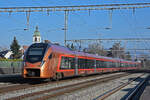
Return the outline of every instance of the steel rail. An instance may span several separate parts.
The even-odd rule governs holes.
[[[132,73],[128,74],[130,73],[124,73],[124,74],[109,76],[97,79],[94,79],[89,81],[81,82],[69,85],[59,87],[53,88],[47,90],[31,93],[20,96],[7,99],[7,100],[11,100],[24,99],[34,96],[42,94],[47,94],[47,95],[37,98],[34,99],[37,100],[47,100],[47,99],[62,95],[66,93],[73,92],[71,91],[76,91],[83,88],[87,88],[87,87],[95,85],[101,83],[107,82],[111,80],[119,78],[125,76],[129,75]],[[51,94],[48,94],[49,93]]]
[[[53,81],[44,82],[40,81],[42,82],[37,81],[39,82],[35,81],[37,80],[33,81],[35,80],[30,81],[32,80],[27,80],[23,79],[25,80],[19,79],[17,81],[17,78],[15,82],[14,79],[10,82],[18,83],[19,81],[23,81],[19,84],[14,86],[15,85],[11,85],[6,87],[0,87],[0,94],[4,93],[11,92],[19,90],[26,89],[34,87],[42,86],[50,84],[54,84],[59,83],[59,84],[70,81],[71,80],[72,80],[72,78],[70,79],[65,79],[60,81],[52,82]],[[73,80],[77,80],[82,79],[80,80],[87,78],[85,77],[78,77]],[[99,75],[95,75],[93,76],[88,76],[89,78],[98,76]]]

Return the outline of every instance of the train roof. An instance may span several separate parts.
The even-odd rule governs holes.
[[[59,53],[71,55],[78,56],[88,57],[100,59],[114,60],[125,62],[127,62],[134,63],[132,62],[136,63],[138,62],[133,61],[129,61],[117,58],[114,58],[102,56],[91,54],[83,52],[75,51],[74,51],[69,48],[63,46],[52,44],[51,43],[52,50],[56,51],[54,52],[59,52]]]
[[[129,61],[122,59],[118,58],[114,58],[102,56],[97,55],[93,54],[86,53],[84,52],[74,51],[69,48],[68,48],[64,46],[54,44],[50,43],[35,43],[30,46],[38,46],[39,44],[39,46],[43,45],[47,45],[52,48],[53,52],[57,52],[63,54],[71,55],[75,56],[88,57],[100,59],[104,59],[114,61],[128,62],[131,63],[139,63],[134,61]]]

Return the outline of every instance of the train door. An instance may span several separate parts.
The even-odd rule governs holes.
[[[94,60],[94,71],[96,74],[96,60]]]
[[[74,74],[77,75],[78,75],[78,58],[76,56],[75,61],[75,65]]]

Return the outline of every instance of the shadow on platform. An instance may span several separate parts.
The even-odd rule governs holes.
[[[139,89],[131,100],[139,100],[140,98],[140,97],[144,91],[144,90],[148,84],[149,86],[150,84],[150,82],[149,84],[147,80],[145,84],[144,82],[144,86],[143,84],[142,87]],[[133,88],[128,88],[121,90],[124,91],[128,92],[125,96],[120,99],[122,100],[126,100],[126,99],[134,90],[137,86]],[[136,80],[133,81],[136,82],[141,82],[141,80],[145,79],[143,78],[139,78]],[[129,78],[128,82],[129,81],[134,79],[133,78]],[[149,80],[150,80],[150,76],[146,79]],[[146,71],[146,73],[149,73],[149,71]]]

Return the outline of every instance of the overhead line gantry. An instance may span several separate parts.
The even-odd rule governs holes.
[[[137,42],[146,41],[150,41],[150,38],[119,38],[121,39],[114,38],[116,39],[110,38],[105,38],[101,39],[80,39],[76,40],[78,39],[74,40],[67,40],[65,41],[72,42],[79,42],[92,41],[133,41]]]
[[[132,9],[141,8],[145,8],[150,7],[150,3],[133,3],[129,4],[111,4],[95,5],[87,5],[71,6],[48,6],[32,7],[0,7],[0,12],[43,12],[47,11],[45,12],[54,11],[72,11],[87,10],[108,10],[123,9]]]
[[[17,12],[26,12],[27,20],[27,25],[29,28],[29,22],[30,12],[47,12],[47,15],[49,15],[49,12],[62,11],[66,12],[64,13],[65,19],[64,26],[63,31],[64,29],[64,43],[66,46],[66,38],[67,40],[66,36],[68,28],[68,12],[71,11],[81,11],[81,10],[83,11],[88,10],[90,14],[90,11],[97,10],[112,10],[127,9],[133,9],[133,13],[135,10],[135,9],[142,8],[148,8],[150,7],[150,3],[132,3],[130,4],[110,4],[94,5],[87,5],[71,6],[47,6],[31,7],[0,7],[0,13],[3,13],[8,12],[9,14]]]

